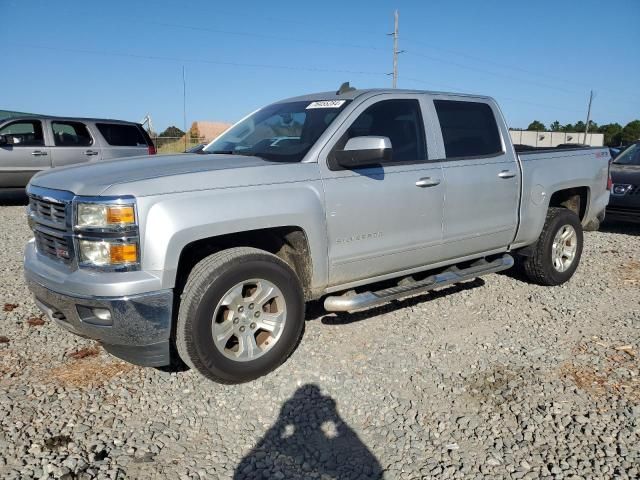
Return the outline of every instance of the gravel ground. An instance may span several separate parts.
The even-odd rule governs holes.
[[[207,478],[362,478],[412,479],[417,478],[639,478],[640,396],[640,227],[605,226],[604,231],[586,234],[582,266],[569,284],[555,288],[536,287],[518,279],[517,274],[496,275],[359,314],[324,314],[317,303],[309,306],[304,340],[292,357],[275,373],[247,385],[223,386],[208,382],[193,372],[167,372],[130,366],[111,357],[92,342],[72,336],[42,318],[29,295],[22,276],[22,247],[30,236],[20,200],[0,208],[0,378],[0,478],[166,478],[170,479]]]

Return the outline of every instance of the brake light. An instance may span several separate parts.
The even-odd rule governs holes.
[[[155,155],[157,153],[156,148],[154,145],[149,145],[148,148],[148,155]]]

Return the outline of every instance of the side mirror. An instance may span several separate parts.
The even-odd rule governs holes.
[[[5,135],[0,135],[0,145],[7,145],[12,144],[9,137]]]
[[[360,137],[354,137],[348,140],[343,150],[339,150],[335,152],[335,158],[338,165],[344,168],[349,169],[359,168],[378,165],[383,162],[392,160],[392,146],[389,138],[381,136],[362,136]]]

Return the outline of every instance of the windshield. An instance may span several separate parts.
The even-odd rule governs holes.
[[[234,126],[227,132],[205,148],[202,153],[214,154],[218,153],[257,156],[273,161],[298,162],[302,159],[335,118],[349,103],[345,100],[331,100],[329,101],[304,101],[273,104],[259,110]]]
[[[635,143],[630,146],[621,153],[616,157],[613,163],[617,164],[628,165],[640,165],[640,143]]]

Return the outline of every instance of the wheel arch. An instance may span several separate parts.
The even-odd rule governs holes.
[[[578,187],[565,188],[555,191],[550,197],[547,209],[555,207],[564,207],[576,213],[582,223],[587,217],[587,212],[590,201],[590,188],[587,186],[580,186]]]
[[[229,233],[210,237],[200,238],[185,245],[180,252],[176,273],[174,290],[177,298],[181,293],[187,278],[193,267],[202,259],[214,253],[233,247],[253,247],[276,255],[288,264],[296,273],[302,285],[306,299],[314,298],[313,283],[313,275],[314,269],[308,237],[304,229],[298,226],[282,226]]]

